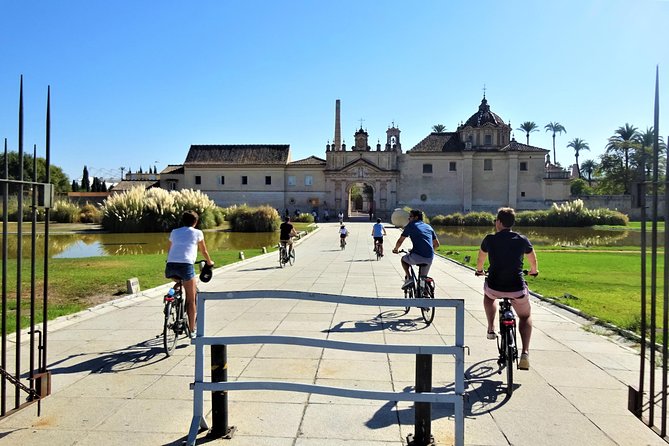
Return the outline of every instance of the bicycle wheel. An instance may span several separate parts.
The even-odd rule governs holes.
[[[428,326],[431,324],[434,318],[435,314],[435,307],[421,307],[422,316]],[[425,287],[423,290],[423,298],[434,299],[434,290],[426,283]]]
[[[408,288],[404,290],[404,295],[405,299],[413,299],[414,297],[414,290],[413,286]],[[407,314],[410,310],[411,307],[405,307],[405,314]]]
[[[377,245],[375,250],[376,254],[377,261],[379,261],[380,260],[382,256],[381,249],[380,245]]]
[[[505,364],[507,371],[506,373],[507,377],[507,387],[506,392],[508,396],[511,396],[513,392],[513,372],[515,359],[515,355],[516,345],[515,347],[513,328],[508,328],[505,334],[506,338],[506,352]]]
[[[282,246],[279,250],[279,264],[281,268],[283,268],[285,263],[285,250]]]
[[[288,258],[288,260],[291,266],[294,265],[295,261],[295,249],[292,249],[290,254]]]
[[[169,356],[173,353],[176,346],[178,325],[177,309],[172,302],[167,302],[164,308],[165,318],[164,316],[163,339],[163,343],[166,355]]]

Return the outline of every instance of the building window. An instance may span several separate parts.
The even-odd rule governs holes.
[[[527,162],[520,162],[520,171],[528,171],[528,166]]]
[[[175,181],[170,181],[168,184],[168,190],[177,190],[177,182]]]
[[[432,164],[423,164],[423,173],[426,174],[430,174],[433,172],[432,168]]]
[[[485,145],[492,145],[492,135],[485,135]]]
[[[241,184],[243,185],[247,185],[248,183],[248,176],[242,176],[241,179]]]
[[[225,176],[221,176],[220,179],[220,184],[223,185],[225,184]]]
[[[307,186],[312,186],[313,184],[313,176],[311,175],[305,175],[304,185]]]
[[[492,171],[493,169],[492,159],[484,159],[484,171]]]
[[[288,186],[296,186],[296,176],[292,175],[289,175],[287,179],[287,182]]]
[[[525,192],[523,191],[521,191],[521,197],[525,197]]]
[[[265,176],[265,184],[267,185],[271,185],[272,181],[271,180],[271,176]]]
[[[196,177],[195,175],[195,183],[196,185],[200,185],[201,183],[201,176],[197,175]]]
[[[457,170],[456,167],[456,162],[449,162],[449,171],[454,172]]]

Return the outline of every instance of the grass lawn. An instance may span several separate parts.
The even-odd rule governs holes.
[[[639,249],[635,247],[578,250],[555,247],[548,249],[541,247],[537,249],[540,274],[537,278],[528,277],[527,281],[531,290],[544,296],[551,297],[591,315],[620,327],[638,332],[640,317],[640,258]],[[469,266],[475,267],[478,250],[478,246],[465,247],[461,246],[444,246],[439,249],[441,254],[463,263],[465,256],[470,256]],[[662,285],[663,260],[659,258],[658,263],[658,286]],[[657,320],[658,328],[662,325],[660,305],[657,311]],[[650,271],[650,257],[646,264]]]
[[[49,279],[48,296],[49,302],[47,314],[49,320],[60,316],[74,313],[126,294],[126,280],[133,277],[138,277],[141,290],[149,289],[169,282],[164,276],[166,258],[165,254],[137,254],[133,255],[53,259],[49,260]],[[7,265],[8,276],[7,281],[8,298],[7,327],[8,334],[16,330],[16,260],[8,260]],[[25,260],[22,264],[22,283],[21,328],[29,326],[30,280],[30,262]],[[215,263],[215,268],[239,261],[239,250],[209,250],[210,254]],[[43,280],[43,264],[37,261],[36,270],[36,297],[41,307]],[[296,223],[297,232],[314,230],[317,226],[307,223]],[[261,249],[245,249],[244,254],[247,259],[263,254]],[[36,321],[42,322],[41,308],[36,316]],[[271,251],[277,247],[267,247]]]

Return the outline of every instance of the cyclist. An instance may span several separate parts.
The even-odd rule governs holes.
[[[498,210],[495,222],[495,234],[489,234],[482,240],[477,260],[477,275],[483,275],[483,267],[487,257],[489,261],[488,275],[484,283],[484,307],[487,319],[487,339],[495,339],[494,319],[497,311],[495,299],[506,297],[510,297],[514,309],[519,319],[519,328],[522,344],[522,350],[518,368],[522,370],[528,370],[530,366],[529,359],[529,349],[532,330],[531,312],[528,289],[523,276],[523,256],[527,257],[531,268],[528,274],[533,275],[538,275],[538,264],[536,254],[531,243],[526,237],[511,230],[515,220],[515,212],[513,208],[503,207]]]
[[[341,210],[338,214],[338,217],[340,225],[342,225],[343,224],[344,216],[343,212]]]
[[[195,228],[199,220],[198,214],[193,211],[185,211],[182,216],[182,227],[173,230],[169,237],[168,254],[164,277],[173,279],[178,278],[182,280],[186,295],[186,310],[191,333],[195,337],[196,307],[196,280],[194,266],[197,256],[198,248],[205,258],[206,264],[211,267],[214,263],[208,252],[202,231]]]
[[[375,245],[377,248],[381,257],[383,256],[383,237],[387,234],[385,229],[381,223],[381,219],[377,217],[376,224],[373,226],[371,235],[373,236]]]
[[[345,245],[345,240],[347,237],[349,233],[347,229],[344,224],[341,224],[339,231],[340,239],[340,243],[344,243]]]
[[[289,216],[285,216],[285,222],[280,225],[280,244],[287,246],[287,255],[290,257],[293,248],[293,244],[292,237],[296,237],[298,235],[292,224]]]
[[[423,221],[423,212],[414,208],[409,215],[409,222],[405,227],[392,252],[397,254],[402,244],[408,236],[411,240],[413,246],[409,253],[403,256],[401,260],[401,264],[405,273],[405,281],[401,288],[405,289],[410,287],[414,284],[409,271],[410,265],[426,264],[426,266],[419,268],[419,275],[427,275],[434,257],[434,252],[440,245],[439,241],[432,227]]]

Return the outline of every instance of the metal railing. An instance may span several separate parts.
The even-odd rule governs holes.
[[[275,390],[318,394],[350,398],[390,401],[411,401],[415,403],[415,432],[410,443],[417,446],[431,444],[431,403],[450,403],[454,405],[455,430],[455,446],[464,446],[464,299],[430,299],[428,305],[437,308],[455,308],[455,346],[433,346],[370,344],[276,335],[204,337],[207,301],[247,299],[292,299],[351,305],[403,307],[425,307],[424,299],[378,298],[369,298],[289,291],[241,291],[237,292],[203,292],[198,294],[197,311],[197,337],[191,341],[195,346],[195,380],[191,387],[194,392],[193,414],[187,441],[188,446],[195,446],[198,430],[209,428],[204,417],[204,391],[214,392],[212,399],[213,418],[212,435],[219,436],[231,435],[232,428],[227,425],[227,392],[231,390]],[[309,384],[272,381],[243,381],[227,382],[227,364],[226,347],[240,344],[279,344],[373,353],[416,354],[416,381],[415,392],[383,392],[371,390],[348,389]],[[443,393],[431,392],[432,354],[454,355],[455,361],[453,393]],[[207,345],[211,346],[212,366],[212,381],[204,381],[205,359],[205,349]]]
[[[40,413],[42,399],[50,394],[50,374],[46,367],[47,352],[48,252],[50,208],[53,197],[53,189],[50,183],[50,87],[47,92],[45,183],[25,180],[23,145],[23,77],[21,77],[19,100],[18,168],[10,177],[7,140],[4,140],[4,165],[0,182],[2,197],[2,273],[0,327],[0,419],[36,402]],[[16,240],[15,271],[13,275],[15,290],[11,292],[8,285],[10,256],[8,251],[9,243],[9,194],[16,196],[17,202]],[[44,246],[41,258],[43,265],[43,275],[41,291],[37,286],[36,273],[38,259],[36,234],[38,208],[44,208]],[[29,207],[30,225],[29,290],[24,289],[23,267],[24,261],[23,247],[24,243],[24,211]],[[15,358],[13,371],[7,361],[9,333],[8,327],[10,304],[13,300],[15,315],[14,354]],[[32,179],[38,177],[36,145],[33,145]],[[28,312],[28,330],[23,334],[21,328],[24,321],[23,311],[26,305]],[[28,367],[21,363],[28,348]],[[22,334],[28,335],[29,339],[27,345],[22,345]],[[38,324],[37,311],[41,312],[42,322]],[[29,293],[29,303],[25,305],[25,295]],[[40,290],[42,295],[41,303],[38,296]],[[13,399],[9,394],[13,386]]]

